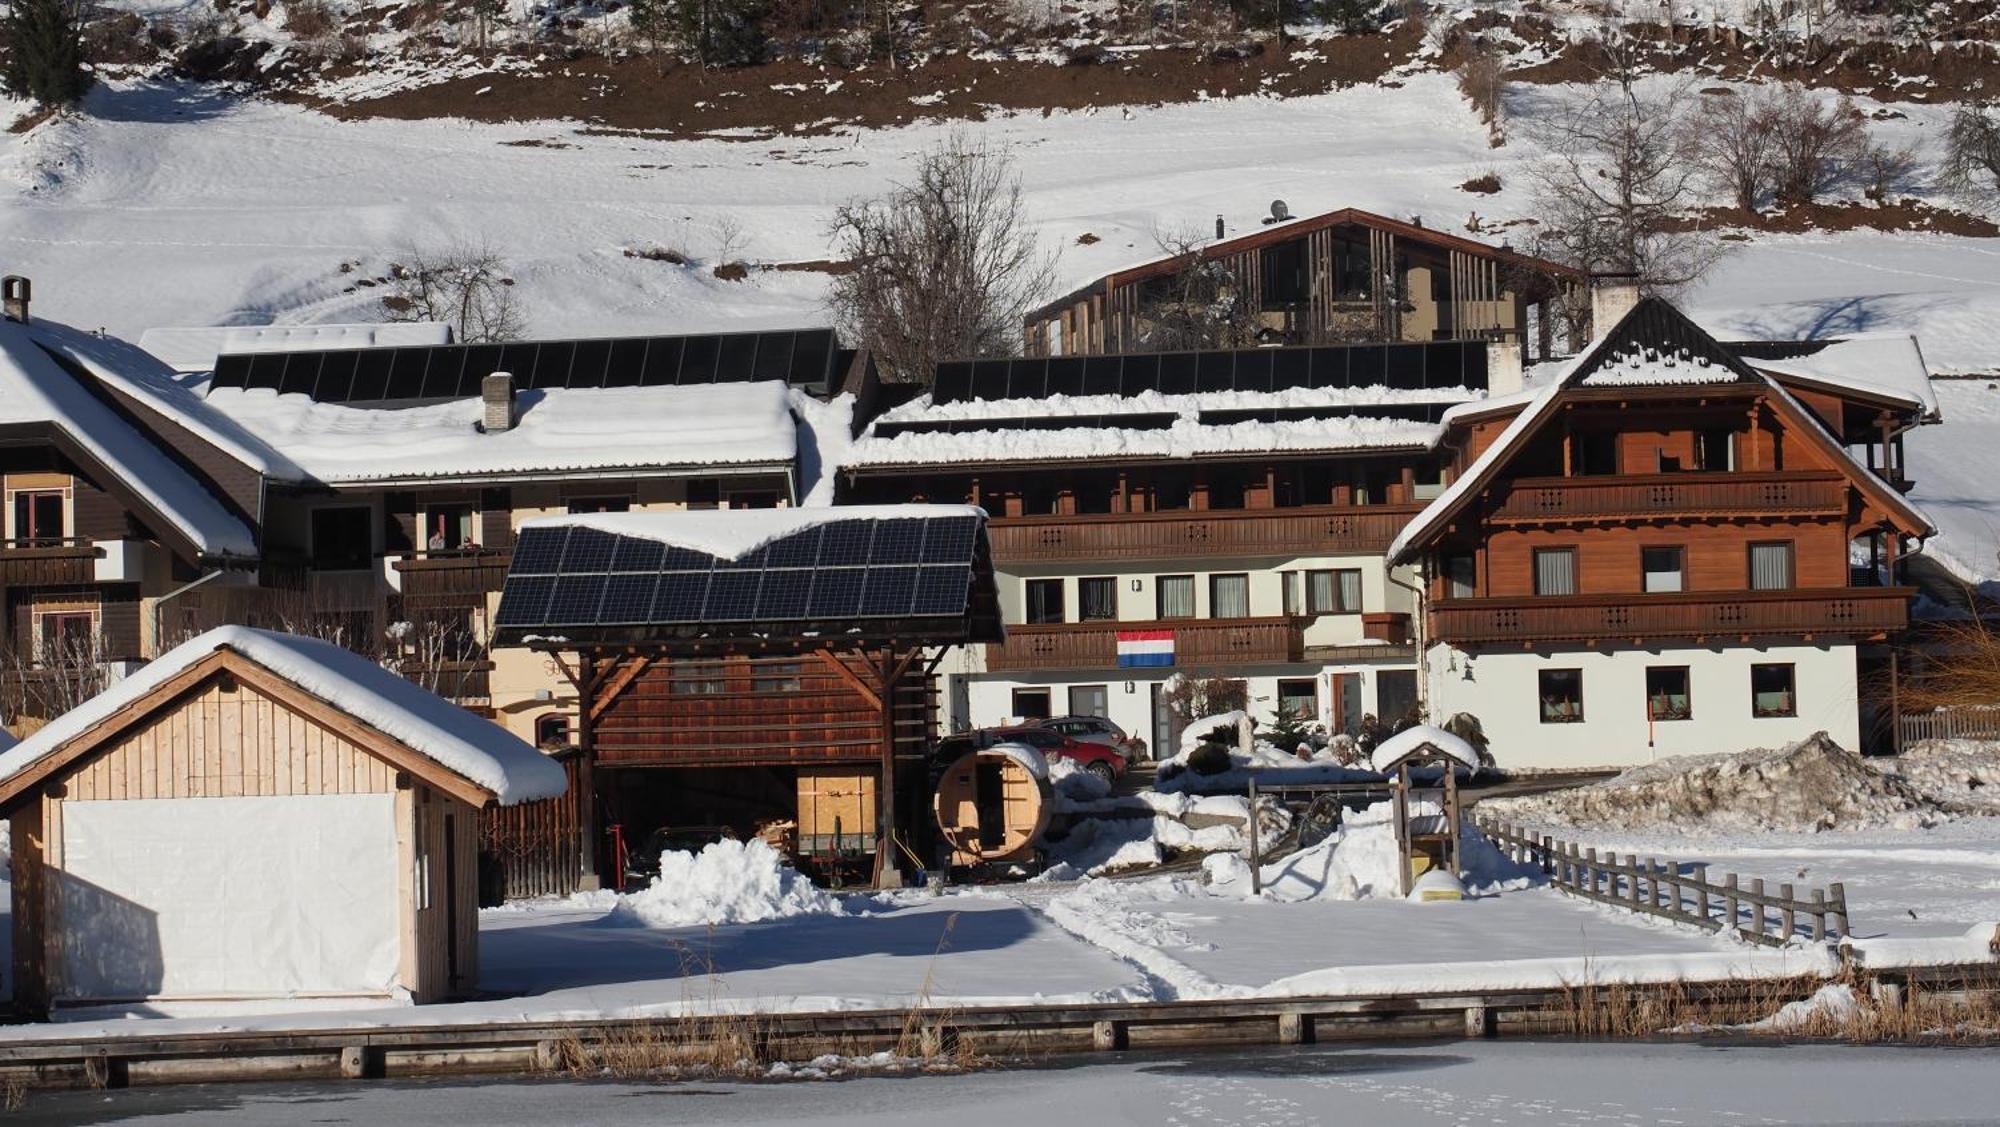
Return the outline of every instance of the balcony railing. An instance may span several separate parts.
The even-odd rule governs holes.
[[[1052,669],[1112,669],[1117,667],[1117,634],[1121,631],[1171,631],[1174,636],[1173,666],[1183,668],[1204,666],[1294,662],[1302,660],[1304,620],[1286,617],[1268,617],[1213,620],[1114,621],[1070,624],[1008,626],[1006,642],[986,646],[987,667],[990,671]]]
[[[435,693],[465,707],[477,709],[491,707],[490,675],[495,665],[490,660],[480,660],[417,662],[406,665],[403,671],[406,678]]]
[[[1698,474],[1520,479],[1501,498],[1491,519],[1498,523],[1611,520],[1682,516],[1844,515],[1848,507],[1846,481],[1837,474],[1809,472]]]
[[[478,548],[446,551],[430,551],[396,560],[393,565],[401,574],[403,601],[407,608],[470,605],[482,602],[485,595],[502,589],[511,558],[511,549]]]
[[[1595,595],[1447,600],[1433,604],[1430,613],[1430,640],[1462,645],[1550,642],[1640,642],[1659,639],[1737,638],[1747,636],[1812,636],[1865,637],[1894,632],[1906,626],[1913,587],[1881,587]]]
[[[26,586],[89,583],[94,581],[96,564],[101,552],[91,539],[72,538],[29,538],[0,541],[0,586]]]
[[[996,563],[1092,561],[1313,554],[1380,554],[1422,505],[1384,505],[1363,507],[1329,506],[1249,510],[1216,510],[1022,517],[989,520],[988,535]]]

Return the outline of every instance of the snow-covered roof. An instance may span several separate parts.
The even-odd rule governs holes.
[[[1399,762],[1427,745],[1476,771],[1480,765],[1478,753],[1472,745],[1460,737],[1444,729],[1428,724],[1418,724],[1389,737],[1376,746],[1370,757],[1371,766],[1377,771],[1387,773]]]
[[[848,466],[958,465],[1091,458],[1153,458],[1172,459],[1282,451],[1315,452],[1373,448],[1424,448],[1434,443],[1440,431],[1439,424],[1407,420],[1357,417],[1203,424],[1183,417],[1160,429],[1081,426],[1058,429],[999,429],[944,433],[904,433],[882,438],[868,433],[854,443],[846,456]]]
[[[511,733],[351,651],[320,640],[238,626],[224,626],[184,642],[86,702],[60,716],[0,756],[0,782],[9,779],[218,650],[231,650],[491,793],[503,806],[562,794],[567,780],[560,765]]]
[[[1931,385],[1930,374],[1916,339],[1908,333],[1881,333],[1854,334],[1828,343],[1822,348],[1803,355],[1778,359],[1754,359],[1750,361],[1758,369],[1782,376],[1789,375],[1820,383],[1896,398],[1921,406],[1927,415],[1936,415],[1940,407]]]
[[[295,467],[308,479],[330,484],[416,479],[529,476],[555,473],[696,466],[789,466],[798,446],[786,383],[764,382],[649,387],[528,389],[516,392],[517,424],[509,430],[489,433],[482,429],[483,405],[476,397],[395,408],[318,402],[303,394],[280,394],[270,389],[210,388],[200,400],[201,408],[225,419]]]
[[[1282,410],[1461,403],[1483,397],[1484,391],[1462,386],[1439,388],[1398,388],[1375,384],[1353,387],[1291,388],[1274,391],[1223,391],[1171,394],[1148,390],[1129,395],[1107,394],[1085,395],[1056,394],[1029,399],[957,399],[935,403],[930,396],[919,397],[878,415],[875,424],[918,424],[966,420],[1006,420],[1168,414],[1196,418],[1203,412],[1261,410]]]
[[[1601,357],[1581,382],[1584,386],[1645,386],[1721,384],[1739,382],[1740,376],[1734,370],[1714,363],[1708,357],[1682,350],[1667,350],[1636,345],[1612,351]]]
[[[773,541],[819,525],[839,521],[946,518],[967,516],[985,518],[984,510],[970,505],[890,504],[828,507],[570,514],[532,518],[521,523],[521,532],[539,528],[586,527],[614,535],[648,539],[704,553],[719,559],[737,559]]]
[[[180,372],[202,372],[212,370],[219,355],[352,348],[441,345],[451,343],[451,326],[441,322],[414,322],[406,323],[347,323],[245,326],[167,327],[147,329],[139,338],[138,346]]]
[[[0,321],[0,423],[42,423],[55,426],[94,457],[206,558],[253,558],[258,550],[251,529],[159,446],[85,388],[39,342],[44,335],[56,340],[66,334]]]
[[[1907,437],[1905,455],[1914,487],[1910,495],[1933,519],[1940,534],[1925,545],[1925,554],[1937,559],[1964,580],[1976,583],[2000,582],[2000,491],[1993,486],[2000,480],[2000,381],[1985,379],[1939,379],[1932,391],[1942,418],[1941,425],[1925,427]]]

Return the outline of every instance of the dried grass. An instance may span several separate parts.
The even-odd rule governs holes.
[[[1991,985],[1964,981],[1941,987],[1909,987],[1899,996],[1874,991],[1868,982],[1851,972],[1831,979],[1808,977],[1736,983],[1719,995],[1679,983],[1651,986],[1582,984],[1563,991],[1563,1004],[1550,1015],[1556,1032],[1589,1040],[1644,1039],[1662,1036],[1709,1037],[1720,1035],[1840,1041],[1855,1044],[2000,1045],[2000,992]],[[1850,988],[1855,1004],[1850,1007],[1813,1007],[1785,1022],[1764,1022],[1791,1003],[1808,1001],[1826,986]]]

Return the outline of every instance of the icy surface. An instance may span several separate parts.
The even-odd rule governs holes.
[[[842,915],[841,901],[816,887],[809,879],[785,863],[779,854],[764,842],[723,840],[706,845],[699,854],[669,850],[661,855],[661,872],[643,891],[618,897],[605,922],[612,925],[657,928],[748,923],[806,915]]]
[[[191,638],[52,722],[0,755],[0,779],[9,778],[216,651],[226,647],[490,792],[504,805],[560,795],[567,785],[561,766],[503,728],[344,648],[320,640],[239,626],[223,626]]]

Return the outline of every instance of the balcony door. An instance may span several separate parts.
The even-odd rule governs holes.
[[[65,493],[61,490],[23,490],[12,493],[12,539],[18,547],[57,547],[67,538]]]

